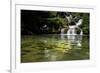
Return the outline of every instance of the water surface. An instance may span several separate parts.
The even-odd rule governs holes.
[[[85,60],[89,59],[89,36],[82,36],[76,35],[78,36],[72,35],[74,36],[62,35],[56,35],[52,34],[54,35],[50,34],[50,35],[45,34],[43,35],[30,35],[22,36],[21,39],[21,61],[22,63],[35,62],[40,62],[55,61],[67,61],[71,60],[69,61],[80,60]]]

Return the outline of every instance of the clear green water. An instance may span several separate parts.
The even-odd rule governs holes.
[[[76,60],[85,60],[89,59],[89,36],[71,36],[63,35],[65,36],[57,35],[53,35],[49,34],[51,35],[37,35],[27,36],[29,35],[25,36],[22,36],[21,41],[21,61],[22,63],[37,62],[41,62],[56,61],[67,61],[71,60],[69,61]]]

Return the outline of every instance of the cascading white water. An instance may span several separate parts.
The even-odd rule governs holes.
[[[83,35],[83,31],[81,29],[80,35]]]
[[[76,26],[69,26],[69,28],[67,32],[67,35],[76,35],[76,34],[75,30]]]
[[[61,35],[63,35],[65,30],[63,27],[61,30]]]
[[[78,22],[78,23],[75,24],[77,25],[69,25],[69,28],[66,34],[65,32],[64,34],[65,28],[62,28],[61,31],[61,35],[77,35],[76,31],[76,27],[77,28],[81,29],[80,30],[80,35],[83,35],[83,32],[81,28],[79,28],[79,26],[80,25],[81,25],[83,20],[81,18]]]
[[[78,26],[82,24],[83,20],[84,19],[79,19],[79,21],[75,24]]]
[[[73,17],[70,13],[67,13],[66,12],[65,17],[67,20],[69,24],[72,23],[70,22],[74,22],[71,24],[75,24],[75,25],[69,25],[69,28],[67,32],[65,33],[64,34],[65,28],[62,28],[61,31],[61,35],[77,35],[76,28],[79,28],[80,30],[80,35],[83,35],[83,32],[81,28],[78,27],[81,25],[82,25],[83,19],[79,19],[78,22],[75,22],[75,18],[76,18],[78,17]]]
[[[79,47],[81,47],[82,44],[81,43],[83,32],[83,30],[78,26],[82,25],[83,19],[78,19],[80,20],[76,23],[74,24],[76,25],[69,25],[69,28],[67,32],[65,34],[65,28],[62,28],[61,31],[61,39],[65,39],[66,34],[67,35],[68,41],[69,43],[73,44],[74,43],[78,43],[76,45]],[[70,24],[72,20],[73,20],[72,15],[68,15],[70,16],[65,16],[65,17],[68,21]],[[79,35],[78,33],[77,35],[76,29],[77,27],[80,31]],[[76,49],[80,49],[82,48],[78,48]]]
[[[78,28],[81,29],[80,30],[80,35],[83,35],[83,32],[81,28],[78,27],[80,26],[78,25],[81,25],[83,21],[81,18],[76,24],[77,25],[70,26],[69,24],[69,28],[67,32],[67,35],[77,35],[76,31],[75,33],[75,28]]]

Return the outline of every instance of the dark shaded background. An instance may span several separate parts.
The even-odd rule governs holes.
[[[70,14],[74,15],[73,16],[73,17],[77,16],[77,19],[75,21],[77,22],[81,17],[83,20],[83,24],[79,27],[83,29],[84,34],[90,35],[89,34],[89,13],[83,13],[71,12],[67,12],[67,14],[65,12],[61,12],[47,11],[42,11],[28,10],[21,10],[21,35],[27,35],[42,34],[59,34],[62,27],[63,28],[68,28],[68,25],[75,25],[74,24],[73,22],[70,24],[68,22],[64,15]]]

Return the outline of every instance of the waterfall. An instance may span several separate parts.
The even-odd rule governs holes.
[[[70,23],[72,19],[72,15],[68,15],[70,16],[65,16],[65,17],[68,21]]]
[[[83,35],[83,31],[81,29],[80,35]]]
[[[65,17],[70,25],[71,24],[71,25],[68,26],[69,28],[67,32],[65,32],[65,30],[66,28],[63,28],[61,29],[61,38],[62,40],[65,40],[66,37],[67,37],[68,43],[69,43],[71,44],[74,45],[74,44],[77,45],[77,48],[76,49],[81,49],[81,46],[82,46],[81,40],[82,41],[83,30],[79,26],[82,25],[83,19],[79,19],[78,22],[75,22],[73,17],[72,17],[72,15],[69,15],[67,16],[66,14]],[[76,31],[77,29],[79,29],[80,33],[78,34]],[[74,23],[72,24],[72,22]],[[73,25],[74,24],[74,25]],[[66,36],[67,35],[67,36]]]
[[[67,35],[77,35],[76,30],[75,32],[75,28],[79,28],[80,30],[80,35],[83,35],[83,33],[82,29],[78,26],[82,24],[83,20],[82,19],[78,19],[80,20],[76,23],[74,24],[76,25],[69,25],[69,30],[67,31]]]
[[[82,25],[83,19],[79,19],[78,22],[75,22],[75,18],[77,18],[77,17],[74,17],[70,13],[66,12],[65,17],[67,20],[69,24],[72,24],[72,25],[69,25],[69,28],[68,31],[66,33],[63,32],[65,31],[65,28],[63,28],[61,29],[61,35],[77,35],[77,33],[76,33],[76,28],[79,28],[80,29],[80,35],[83,35],[83,32],[82,29],[79,26]],[[73,25],[73,24],[75,24]],[[72,23],[73,22],[73,23]]]
[[[65,30],[63,27],[61,30],[61,35],[63,35]]]
[[[79,19],[79,21],[75,24],[78,26],[82,24],[83,20],[84,19]]]
[[[75,30],[76,26],[69,26],[69,30],[67,31],[67,35],[76,35],[76,34]]]
[[[79,19],[78,22],[73,21],[74,19],[71,14],[69,15],[65,15],[65,17],[70,25],[72,23],[70,22],[74,22],[76,24],[67,26],[70,28],[68,30],[65,34],[65,28],[62,28],[61,31],[61,39],[65,40],[66,34],[67,36],[67,40],[68,38],[69,43],[77,43],[77,46],[81,46],[81,42],[83,33],[83,30],[78,26],[82,25],[83,19]],[[78,33],[77,35],[76,29],[77,27],[80,31],[79,35]]]

